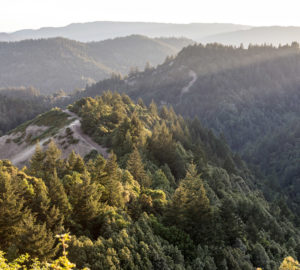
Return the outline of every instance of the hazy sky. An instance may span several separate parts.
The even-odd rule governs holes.
[[[104,21],[102,20],[121,21],[136,21],[186,23],[195,22],[227,22],[254,25],[296,25],[300,26],[300,0],[146,0],[41,0],[0,0],[0,32],[14,31],[19,29],[30,28],[37,28],[45,26],[63,26],[73,22]]]

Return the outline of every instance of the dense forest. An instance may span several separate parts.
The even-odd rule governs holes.
[[[226,140],[232,149],[240,154],[244,159],[252,164],[258,176],[262,173],[268,180],[265,194],[284,190],[290,200],[289,205],[300,214],[299,206],[300,196],[297,185],[300,180],[299,164],[300,156],[299,146],[300,96],[300,52],[298,43],[276,47],[267,45],[261,46],[249,45],[248,48],[241,47],[224,46],[217,44],[187,46],[174,58],[168,58],[165,63],[156,68],[133,74],[125,78],[116,77],[99,82],[80,93],[74,99],[83,96],[94,96],[108,89],[126,93],[136,101],[141,96],[147,105],[154,99],[161,107],[165,104],[172,105],[175,111],[187,118],[199,117],[204,126],[210,128]]]
[[[93,96],[107,90],[127,92],[136,101],[140,96],[148,105],[153,99],[159,104],[170,104],[183,116],[192,118],[197,115],[204,124],[219,133],[223,133],[231,146],[235,150],[244,150],[246,143],[255,141],[261,134],[274,130],[279,124],[286,122],[289,114],[291,119],[299,114],[299,66],[300,60],[299,45],[295,43],[290,46],[283,46],[278,48],[270,46],[251,46],[247,49],[216,44],[187,46],[174,58],[168,58],[165,63],[156,68],[133,74],[127,78],[116,77],[94,84],[78,95]],[[181,91],[192,81],[190,70],[196,74],[196,80],[185,93]]]
[[[47,97],[40,95],[39,91],[34,88],[30,87],[31,88],[16,88],[0,89],[0,136],[24,122],[29,120],[33,118],[37,115],[48,110],[53,106],[54,102],[54,97]]]
[[[17,168],[8,161],[0,161],[1,192],[0,220],[6,220],[10,212],[9,222],[0,224],[0,251],[0,268],[20,263],[35,264],[34,257],[39,258],[39,268],[48,267],[44,262],[63,263],[74,262],[79,268],[88,267],[92,269],[252,269],[258,267],[269,269],[283,269],[284,265],[297,264],[293,259],[300,259],[299,217],[300,211],[300,169],[300,138],[299,45],[294,43],[289,46],[264,46],[234,47],[215,44],[187,46],[175,57],[169,57],[155,69],[148,64],[142,72],[132,69],[128,76],[115,75],[69,96],[60,91],[50,96],[44,96],[34,88],[12,88],[0,89],[0,135],[56,106],[63,108],[74,102],[68,109],[80,117],[82,130],[100,144],[111,150],[108,161],[94,151],[82,157],[73,152],[66,160],[62,158],[60,149],[52,142],[44,152],[39,147],[26,168]],[[56,235],[71,234],[67,259]],[[108,89],[128,94],[134,101],[124,94],[112,94]],[[98,43],[91,43],[90,51],[97,50]],[[32,258],[24,257],[25,252]]]
[[[272,44],[277,46],[281,44],[290,44],[293,42],[300,42],[299,36],[300,32],[300,28],[293,26],[264,26],[262,27],[256,27],[248,29],[234,31],[210,36],[202,39],[201,43],[220,43],[226,45],[234,45],[239,46],[241,43],[248,46],[250,44],[261,44],[259,45],[268,44]]]
[[[147,62],[153,66],[160,64],[169,55],[174,55],[187,45],[194,43],[193,41],[185,38],[157,38],[153,39],[143,36],[135,35],[131,36],[98,42],[84,43],[79,42],[62,38],[58,38],[34,40],[26,40],[18,42],[0,42],[0,87],[18,87],[23,86],[28,87],[32,86],[40,90],[41,93],[50,95],[62,89],[66,92],[71,92],[76,89],[84,88],[87,85],[108,77],[113,73],[127,74],[131,68],[138,68],[143,70]]]
[[[212,131],[203,127],[198,119],[185,120],[170,107],[159,107],[152,101],[147,107],[141,99],[135,104],[127,95],[108,92],[99,97],[81,99],[68,108],[81,117],[82,129],[96,141],[111,150],[109,158],[105,159],[94,151],[82,158],[74,152],[66,159],[61,158],[59,149],[52,141],[45,152],[37,145],[36,151],[27,167],[18,169],[8,161],[0,161],[0,249],[5,252],[5,258],[11,261],[25,253],[41,261],[66,260],[64,250],[61,258],[59,240],[54,237],[58,234],[70,233],[72,237],[68,245],[68,259],[80,268],[87,267],[91,269],[251,269],[258,267],[265,269],[278,269],[285,257],[291,256],[295,259],[300,257],[299,219],[289,208],[283,197],[268,201],[257,187],[261,180],[253,175],[238,155],[232,153],[222,139],[215,137]],[[293,259],[287,257],[282,267],[290,263],[297,264]],[[1,252],[0,263],[6,264]]]

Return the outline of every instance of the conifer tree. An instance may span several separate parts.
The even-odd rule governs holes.
[[[146,172],[145,171],[143,162],[139,152],[137,148],[134,148],[133,152],[131,153],[127,162],[127,170],[131,173],[135,180],[137,180],[141,186],[145,187],[149,187],[151,185],[151,181]]]
[[[117,159],[116,155],[113,152],[108,160],[107,160],[105,169],[106,175],[102,178],[102,182],[105,188],[105,190],[103,198],[111,205],[119,206],[123,206],[124,202],[122,193],[123,191],[123,187],[121,183],[121,177],[122,177],[121,173],[118,168]]]
[[[137,103],[140,107],[141,105],[141,108],[146,108],[146,107],[142,99],[140,98],[139,98]]]
[[[172,202],[169,210],[168,215],[171,221],[172,221],[184,230],[191,234],[196,241],[204,241],[208,233],[209,225],[212,217],[211,214],[212,214],[209,200],[206,194],[206,190],[205,189],[202,181],[197,173],[196,168],[194,164],[190,164],[186,174],[186,177],[181,181],[179,186],[176,190],[172,199]]]
[[[33,186],[33,193],[30,194],[30,200],[28,197],[26,200],[26,204],[32,211],[32,212],[36,213],[37,217],[39,221],[44,222],[46,221],[46,217],[48,213],[48,211],[50,207],[50,197],[49,199],[48,189],[44,182],[41,178],[29,178],[25,179]]]
[[[157,116],[158,115],[158,111],[157,106],[154,101],[155,100],[152,100],[149,106],[149,110],[150,112],[153,116]]]
[[[24,201],[16,191],[18,190],[17,186],[13,182],[12,176],[6,172],[2,171],[0,167],[0,240],[0,246],[2,249],[6,249],[13,243],[17,236],[21,234],[23,230],[21,222],[22,222],[23,215],[29,211],[23,209]]]
[[[54,170],[57,169],[57,163],[59,159],[61,156],[61,152],[58,148],[53,140],[52,139],[45,153],[44,170],[46,174],[53,174]]]
[[[138,145],[142,143],[143,141],[142,134],[143,136],[143,126],[139,118],[136,113],[137,112],[134,112],[131,117],[130,122],[130,131],[131,139],[133,144]]]
[[[49,196],[51,200],[51,206],[55,205],[66,218],[67,218],[70,213],[71,209],[69,201],[64,189],[64,187],[61,181],[58,177],[55,169],[54,168],[54,173],[49,178],[48,189],[49,187]]]
[[[47,229],[46,223],[41,224],[37,223],[36,218],[32,214],[28,214],[24,219],[22,224],[23,228],[23,232],[20,237],[17,245],[21,254],[25,254],[26,253],[30,254],[34,258],[39,258],[40,260],[44,260],[52,258],[56,254],[57,250],[56,243],[53,233]]]
[[[244,227],[242,222],[235,212],[236,207],[233,200],[229,198],[225,198],[222,202],[222,204],[220,208],[220,216],[222,219],[222,226],[225,236],[225,240],[229,242],[230,245],[234,244],[237,238],[238,238],[242,239],[244,235]]]
[[[169,112],[167,107],[165,106],[164,105],[161,109],[160,113],[160,117],[163,119],[165,119],[165,120],[169,118]]]
[[[59,208],[55,207],[57,206],[53,206],[49,208],[48,211],[46,219],[46,225],[47,227],[53,234],[54,235],[62,233],[64,230],[63,224],[64,224],[65,217],[64,215],[60,213]],[[69,220],[66,220],[66,224],[68,221]]]
[[[101,180],[106,174],[105,169],[106,165],[106,161],[102,155],[98,155],[94,161],[89,165],[88,170],[90,174],[93,181],[99,184],[102,184]]]
[[[77,155],[77,158],[73,168],[73,171],[80,172],[78,173],[83,173],[85,169],[85,164],[83,158],[79,155]]]
[[[75,152],[76,151],[72,151],[69,155],[68,157],[68,161],[67,168],[69,171],[72,171],[76,163],[77,157],[77,156]]]
[[[224,162],[224,165],[223,166],[226,171],[230,174],[234,173],[236,172],[235,167],[235,166],[231,157],[227,156]]]
[[[94,218],[100,213],[101,209],[101,190],[99,186],[95,183],[91,183],[90,176],[86,170],[82,176],[82,182],[77,184],[72,188],[70,196],[71,197],[71,201],[73,208],[73,219],[84,227]]]
[[[36,149],[34,154],[31,159],[29,163],[28,174],[33,175],[31,176],[42,177],[43,175],[43,163],[45,156],[44,152],[43,152],[39,143],[39,141],[36,145]]]
[[[148,144],[149,151],[151,152],[155,159],[159,161],[162,164],[168,164],[168,165],[174,174],[177,178],[179,176],[174,173],[178,170],[177,163],[178,163],[176,159],[177,158],[176,151],[176,144],[174,143],[172,134],[164,121],[160,126],[160,124],[156,124],[153,129],[153,132]]]
[[[166,176],[162,170],[160,169],[156,171],[153,177],[153,187],[165,190],[169,188],[169,182]]]

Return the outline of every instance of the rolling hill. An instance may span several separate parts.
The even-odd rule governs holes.
[[[136,100],[141,97],[148,105],[153,99],[161,106],[172,106],[176,112],[188,118],[198,117],[204,126],[210,128],[225,139],[234,151],[238,152],[269,179],[269,184],[273,187],[266,192],[271,196],[273,190],[288,192],[291,204],[300,212],[299,203],[300,193],[297,187],[299,180],[299,163],[300,155],[298,126],[300,117],[300,55],[299,44],[294,43],[291,45],[278,48],[270,46],[251,46],[247,49],[218,45],[197,45],[186,47],[174,59],[169,59],[163,64],[154,69],[134,74],[123,80],[116,78],[102,81],[90,87],[74,98],[75,100],[80,96],[95,96],[108,89],[126,93]]]
[[[230,24],[203,23],[183,24],[154,23],[138,22],[120,22],[98,21],[100,22],[78,23],[74,23],[64,27],[53,27],[43,28],[36,30],[22,30],[11,33],[0,33],[0,41],[18,41],[26,39],[36,39],[47,38],[62,37],[83,42],[99,41],[119,37],[124,37],[130,35],[145,35],[151,37],[185,37],[197,41],[206,36],[250,28],[249,26]]]
[[[271,44],[277,46],[281,44],[283,45],[288,43],[290,44],[293,42],[300,42],[300,27],[292,27],[272,26],[270,27],[257,27],[249,29],[245,29],[226,33],[222,33],[203,38],[200,42],[206,43],[210,43],[215,42],[220,43],[226,45],[234,45],[238,46],[242,43],[244,46],[248,46],[249,44],[260,45],[267,44]]]
[[[135,73],[124,79],[113,78],[101,81],[89,87],[74,98],[76,99],[80,96],[94,96],[106,90],[126,92],[135,99],[141,98],[148,104],[153,100],[161,105],[171,105],[183,115],[192,118],[196,116],[202,119],[203,123],[213,129],[218,133],[224,133],[234,150],[241,150],[248,141],[256,140],[258,134],[266,132],[272,122],[276,126],[287,118],[289,113],[299,113],[298,100],[300,79],[299,81],[300,54],[299,45],[295,43],[292,45],[279,48],[268,46],[253,46],[248,49],[213,44],[205,45],[195,45],[184,48],[175,58],[169,58],[155,69]],[[250,132],[251,126],[257,124],[260,128]],[[239,134],[239,128],[246,130],[243,134]],[[283,106],[282,110],[288,115],[284,116],[279,109]],[[274,117],[274,112],[278,112],[278,117]],[[250,110],[254,107],[260,111]],[[258,123],[257,118],[263,116]],[[273,117],[279,120],[275,123]],[[253,116],[249,118],[248,112]],[[242,118],[245,112],[245,119]],[[248,133],[248,136],[241,136]],[[261,122],[266,119],[266,123]],[[240,125],[235,121],[240,121]]]
[[[10,88],[8,89],[0,89],[0,135],[4,134],[8,131],[16,127],[24,122],[29,120],[33,118],[37,115],[50,109],[54,106],[55,98],[51,97],[42,96],[36,89],[32,88]]]
[[[60,37],[83,42],[99,41],[132,35],[144,35],[150,37],[185,37],[204,44],[217,42],[226,45],[234,45],[239,46],[242,42],[246,47],[249,44],[271,44],[275,45],[291,43],[295,41],[299,42],[300,31],[300,27],[292,26],[287,27],[277,26],[258,26],[256,27],[244,25],[217,23],[202,23],[180,24],[157,23],[135,22],[119,22],[99,21],[101,22],[77,23],[62,27],[48,27],[35,30],[29,29],[21,30],[11,33],[0,33],[0,41],[19,41],[27,39],[40,39]]]
[[[162,62],[167,56],[175,54],[184,47],[194,42],[184,38],[160,38],[152,39],[142,36],[132,36],[99,42],[83,43],[62,38],[45,39],[35,40],[27,40],[19,42],[0,42],[0,88],[17,87],[23,86],[26,87],[32,86],[40,90],[41,94],[51,94],[61,89],[67,92],[73,91],[76,88],[82,88],[91,83],[109,77],[112,73],[127,74],[133,66],[143,70],[147,62],[154,66]]]

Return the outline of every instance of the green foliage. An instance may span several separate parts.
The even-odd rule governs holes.
[[[196,171],[195,165],[191,164],[188,169],[186,176],[180,183],[179,187],[175,190],[169,210],[169,212],[167,215],[168,221],[172,224],[176,224],[180,228],[188,232],[197,243],[203,242],[205,243],[208,232],[208,228],[211,224],[212,220],[212,212],[209,200],[206,193],[203,183]]]
[[[142,161],[141,157],[138,150],[135,148],[131,154],[129,156],[127,163],[127,169],[132,175],[139,183],[140,185],[144,187],[148,187],[151,185],[150,181],[151,181],[145,171],[143,162]]]
[[[0,65],[1,73],[1,83],[0,88],[9,85],[32,85],[38,89],[44,94],[53,94],[55,98],[67,99],[66,92],[71,92],[75,89],[81,89],[96,82],[98,80],[111,77],[116,83],[121,79],[121,75],[126,75],[134,65],[143,68],[148,60],[154,65],[161,63],[168,55],[172,55],[177,53],[185,46],[194,42],[185,38],[150,38],[138,35],[132,35],[126,37],[116,38],[98,42],[80,42],[73,40],[59,37],[55,38],[31,39],[18,42],[1,42],[1,61]],[[15,63],[23,63],[19,66]]]
[[[13,177],[7,170],[6,164],[1,161],[0,164],[0,225],[1,249],[7,248],[12,245],[17,236],[22,235],[22,219],[24,215],[24,200],[21,196],[19,192],[19,188],[17,186],[16,177]]]
[[[35,217],[31,215],[27,215],[24,219],[22,226],[24,231],[19,237],[18,243],[17,245],[21,254],[28,253],[34,258],[38,258],[42,260],[53,258],[57,251],[57,248],[53,234],[50,230],[47,229],[46,223],[40,224],[37,222]]]
[[[19,125],[24,126],[23,123],[33,118],[39,114],[48,110],[54,105],[50,97],[40,96],[38,90],[31,88],[17,88],[15,89],[0,89],[0,110],[1,114],[0,121],[0,135],[5,133]]]
[[[169,117],[163,105],[168,104],[174,107],[175,112],[182,114],[186,118],[198,117],[204,126],[210,128],[228,142],[232,149],[245,159],[253,167],[258,179],[266,178],[267,181],[257,181],[268,200],[276,199],[281,196],[287,196],[289,206],[298,216],[300,212],[299,205],[300,200],[299,185],[299,160],[300,156],[299,133],[300,100],[298,76],[300,59],[299,44],[295,43],[276,47],[271,45],[249,45],[248,48],[229,46],[219,44],[193,45],[184,48],[175,58],[160,65],[152,72],[148,71],[141,72],[119,81],[117,85],[112,81],[100,82],[86,89],[84,96],[94,96],[108,89],[128,94],[135,100],[142,98],[145,104],[150,104],[149,108],[153,115],[159,115],[163,119]],[[235,163],[240,162],[239,158],[233,159],[229,156],[225,161],[226,149],[222,143],[207,144],[203,146],[210,146],[210,153],[222,158],[222,162],[217,165],[224,168],[230,173],[236,173]],[[162,160],[170,159],[167,145],[160,157],[157,149],[156,157]],[[183,92],[192,80],[191,71],[196,77],[188,92]],[[179,178],[184,177],[184,169],[180,169]],[[199,159],[196,163],[202,166],[203,160]],[[163,108],[159,109],[154,104],[153,100]],[[177,136],[182,136],[182,131],[178,129]],[[170,169],[177,168],[178,164],[174,166],[170,163]],[[132,79],[135,83],[128,86]],[[192,136],[195,130],[190,130]]]
[[[74,236],[70,242],[69,257],[79,268],[102,269],[251,269],[262,266],[266,269],[277,269],[287,253],[298,257],[300,244],[299,229],[295,226],[293,214],[283,199],[268,203],[256,185],[256,180],[244,163],[230,151],[223,139],[219,139],[210,131],[202,127],[198,120],[186,121],[171,109],[166,107],[158,112],[154,103],[149,108],[141,103],[136,104],[127,96],[107,92],[102,97],[82,99],[69,108],[82,118],[82,128],[96,141],[112,149],[107,159],[101,156],[91,156],[85,160],[73,151],[65,160],[54,142],[50,142],[44,153],[38,145],[27,169],[19,170],[6,161],[0,161],[0,215],[5,222],[0,222],[1,247],[10,263],[21,254],[28,252],[31,257],[46,261],[57,258],[58,244],[54,235],[70,231]],[[55,267],[73,267],[64,255]]]
[[[22,255],[15,259],[11,262],[7,262],[7,261],[4,257],[4,253],[0,250],[0,268],[3,270],[16,270],[20,269],[37,270],[73,270],[76,266],[75,264],[71,263],[67,257],[67,252],[66,250],[68,246],[67,242],[71,240],[70,236],[67,234],[62,235],[58,235],[55,237],[59,238],[63,249],[63,255],[58,258],[54,261],[48,262],[41,262],[37,259],[32,260],[28,254]],[[87,270],[86,268],[82,270]]]

